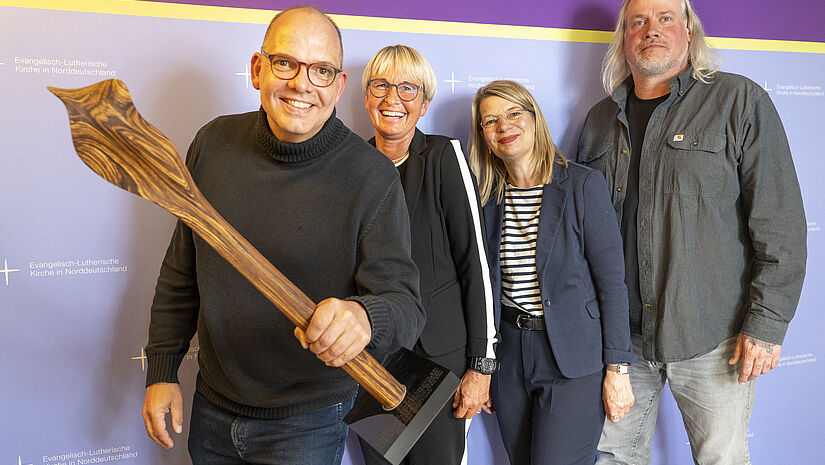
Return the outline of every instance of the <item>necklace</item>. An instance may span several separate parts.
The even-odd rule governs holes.
[[[409,149],[403,156],[398,158],[399,159],[391,159],[391,160],[396,168],[397,167],[401,165],[408,158],[409,154]]]

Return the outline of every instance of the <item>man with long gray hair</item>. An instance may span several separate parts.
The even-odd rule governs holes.
[[[623,236],[633,349],[640,359],[627,369],[637,402],[624,417],[615,414],[606,423],[599,446],[599,464],[650,464],[650,448],[662,387],[667,380],[684,420],[696,464],[750,464],[747,434],[757,377],[777,366],[784,337],[798,302],[805,272],[806,226],[801,195],[786,135],[774,105],[761,87],[742,76],[719,72],[713,51],[707,46],[701,23],[688,0],[624,0],[602,71],[603,84],[610,95],[590,109],[579,143],[579,160],[605,174]]]

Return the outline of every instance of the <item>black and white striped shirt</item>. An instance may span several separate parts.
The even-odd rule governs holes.
[[[543,190],[543,186],[527,188],[517,188],[508,184],[505,191],[505,201],[500,250],[500,261],[502,285],[502,305],[518,308],[535,315],[543,315],[535,260],[537,235]]]

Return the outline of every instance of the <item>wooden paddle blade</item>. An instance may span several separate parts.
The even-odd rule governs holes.
[[[175,147],[168,138],[139,114],[124,83],[116,79],[109,79],[83,88],[73,89],[47,88],[63,102],[68,111],[73,142],[76,152],[85,164],[110,183],[147,199],[168,209],[172,208],[183,198],[191,199],[193,182]]]

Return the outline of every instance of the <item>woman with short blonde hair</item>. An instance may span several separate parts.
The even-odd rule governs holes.
[[[465,437],[468,420],[485,409],[489,410],[489,390],[490,376],[497,366],[493,346],[495,340],[492,295],[483,240],[481,210],[475,183],[458,140],[438,135],[424,135],[415,125],[425,115],[436,90],[436,77],[430,65],[418,51],[404,44],[384,47],[368,62],[362,78],[366,110],[375,129],[375,137],[368,141],[396,165],[406,197],[411,229],[412,257],[420,272],[420,291],[427,322],[412,351],[449,369],[462,379],[453,400],[444,407],[403,461],[404,465],[459,465],[466,456]],[[362,442],[366,465],[387,464],[377,452]]]

